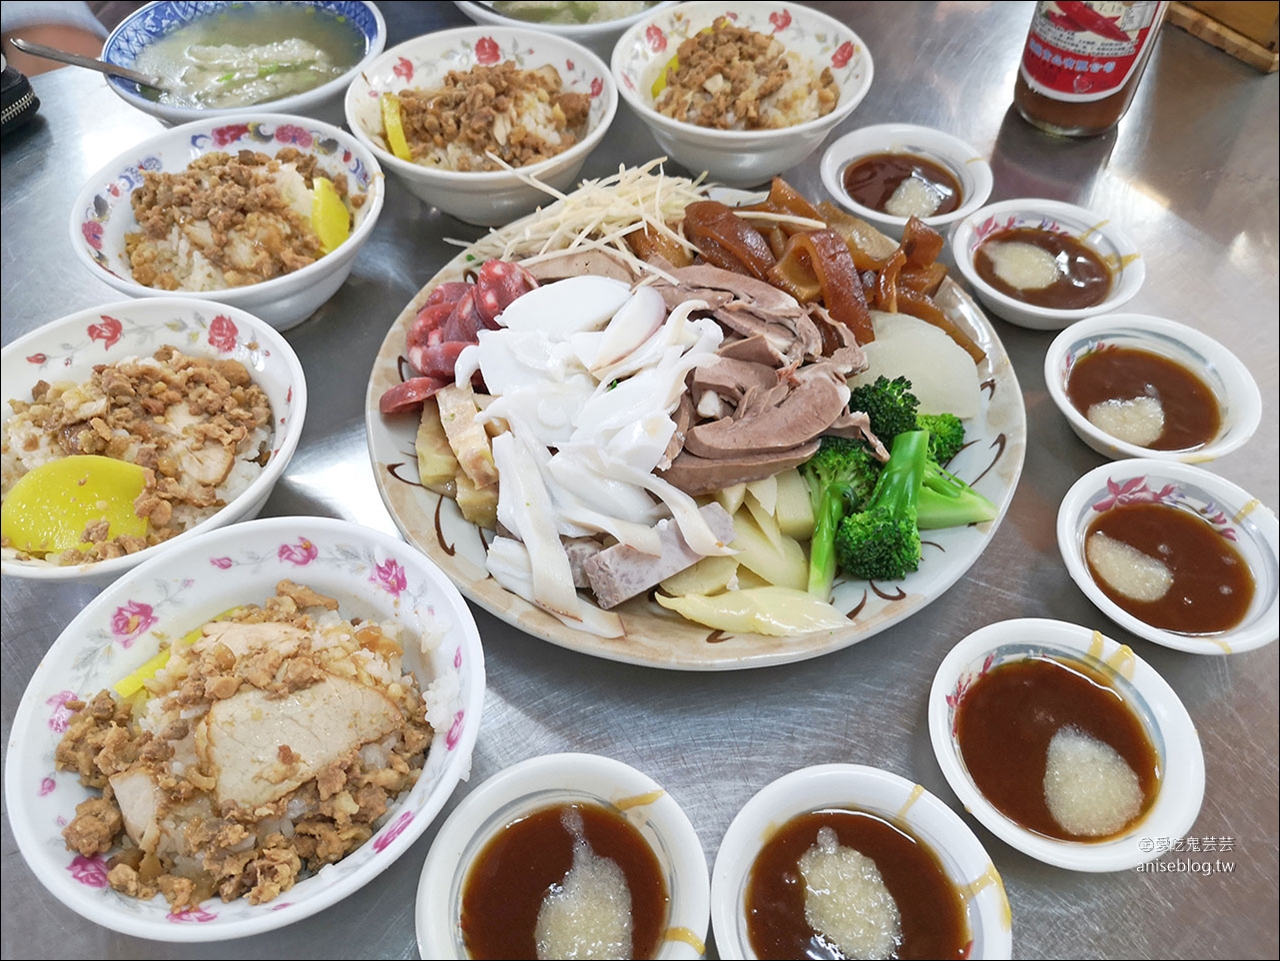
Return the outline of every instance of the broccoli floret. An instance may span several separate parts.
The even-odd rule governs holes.
[[[895,580],[918,568],[921,556],[921,545],[917,523],[917,506],[928,457],[928,431],[908,431],[898,434],[894,439],[889,460],[882,470],[871,498],[863,510],[848,515],[840,522],[835,539],[835,547],[840,568],[849,575],[864,579]]]
[[[942,468],[934,460],[929,460],[926,465],[917,507],[917,527],[922,530],[960,526],[994,519],[997,513],[996,505],[965,482]]]
[[[869,417],[871,430],[886,447],[890,447],[894,438],[900,433],[917,430],[917,415],[918,399],[911,392],[911,382],[903,376],[890,380],[882,375],[872,384],[852,388],[849,404],[849,410],[865,412]]]
[[[873,493],[880,470],[880,464],[862,442],[829,436],[823,438],[819,451],[799,469],[809,485],[814,514],[815,524],[810,547],[809,592],[825,601],[830,599],[836,568],[834,545],[837,527],[845,514],[861,506]]]
[[[917,419],[917,428],[930,432],[929,449],[930,457],[940,465],[945,465],[958,454],[964,444],[965,431],[962,422],[956,415],[949,413],[939,414],[918,414]]]

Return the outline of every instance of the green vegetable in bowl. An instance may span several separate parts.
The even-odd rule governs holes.
[[[654,5],[648,2],[621,2],[606,0],[550,0],[546,3],[539,0],[498,0],[492,4],[492,8],[502,15],[527,22],[555,24],[580,24],[599,23],[634,15]]]

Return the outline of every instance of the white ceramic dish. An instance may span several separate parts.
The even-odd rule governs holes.
[[[1022,468],[1026,442],[1026,413],[1014,369],[990,322],[957,284],[945,284],[937,300],[942,309],[980,344],[988,358],[977,370],[983,384],[979,415],[966,425],[971,442],[949,466],[997,505],[1000,513],[993,523],[930,532],[920,570],[895,584],[870,585],[862,581],[837,581],[833,604],[852,619],[846,629],[813,632],[793,639],[749,634],[726,634],[675,617],[645,595],[617,607],[627,636],[612,640],[572,628],[501,587],[485,570],[486,533],[463,519],[454,501],[427,490],[418,483],[414,444],[419,419],[416,414],[381,415],[378,403],[384,392],[405,379],[405,336],[429,293],[441,282],[461,280],[475,265],[473,252],[463,251],[424,286],[391,326],[375,361],[366,398],[366,427],[376,482],[385,505],[404,536],[436,561],[468,597],[517,628],[561,646],[613,660],[679,670],[736,670],[798,661],[847,647],[907,618],[942,595],[978,559],[1008,508]],[[531,218],[499,231],[490,249],[508,238],[518,238]],[[517,244],[512,256],[522,256]]]
[[[201,534],[256,516],[285,470],[301,438],[307,403],[307,388],[301,364],[289,343],[266,323],[243,310],[202,300],[164,298],[118,302],[78,312],[51,322],[6,346],[0,356],[4,388],[3,418],[12,417],[11,399],[28,399],[37,380],[86,382],[95,366],[153,353],[168,344],[194,356],[233,359],[242,362],[271,401],[275,431],[269,460],[252,484],[218,513],[176,537],[134,554],[81,566],[59,566],[40,560],[21,561],[7,556],[0,563],[4,575],[53,582],[81,582],[103,586],[147,560],[175,550]]]
[[[606,65],[594,54],[570,40],[524,26],[476,26],[436,32],[404,42],[375,59],[351,84],[346,95],[345,108],[348,125],[355,135],[412,194],[445,212],[467,222],[489,226],[504,224],[550,202],[549,192],[527,182],[532,177],[555,190],[570,191],[586,158],[600,144],[617,110],[617,89]],[[522,70],[549,64],[558,70],[565,90],[591,96],[588,132],[580,141],[558,155],[515,170],[460,172],[421,165],[393,156],[384,140],[380,97],[381,93],[441,86],[448,71],[468,71],[477,65],[490,65],[513,59]]]
[[[297,6],[322,10],[343,18],[363,39],[364,53],[359,62],[341,76],[311,90],[248,107],[202,109],[174,106],[144,96],[133,83],[119,78],[107,78],[112,91],[136,109],[154,116],[167,126],[198,120],[218,118],[226,119],[255,109],[312,117],[335,125],[342,124],[342,99],[351,81],[386,45],[386,25],[376,4],[360,0],[290,0]],[[223,14],[226,10],[242,6],[240,0],[217,0],[195,4],[157,0],[133,12],[115,28],[104,45],[102,58],[118,66],[133,67],[139,55],[149,44],[196,19]]]
[[[607,63],[618,39],[629,27],[661,9],[675,5],[676,0],[666,0],[652,5],[638,13],[612,20],[585,24],[537,23],[510,17],[495,10],[491,2],[473,2],[469,0],[455,0],[456,6],[475,23],[499,26],[511,26],[522,25],[576,42],[589,49]]]
[[[1183,838],[1195,822],[1204,796],[1205,776],[1202,748],[1194,724],[1176,693],[1153,668],[1126,647],[1088,628],[1054,620],[1027,618],[994,623],[969,635],[946,655],[935,676],[929,697],[928,720],[933,750],[947,780],[968,811],[997,837],[1031,857],[1068,870],[1099,872],[1127,870],[1159,856],[1157,838]],[[1046,656],[1069,663],[1078,662],[1105,676],[1146,727],[1157,755],[1161,777],[1155,800],[1147,813],[1116,838],[1094,842],[1062,841],[1027,829],[997,810],[976,787],[963,761],[956,734],[956,713],[968,689],[984,674],[1002,664]]]
[[[408,849],[432,821],[469,768],[480,721],[484,689],[484,667],[479,635],[466,604],[436,566],[400,541],[353,523],[313,517],[284,517],[259,520],[194,539],[122,578],[86,606],[54,643],[36,671],[18,707],[6,753],[5,807],[19,846],[32,871],[59,900],[89,920],[128,935],[175,942],[205,941],[241,937],[279,928],[315,914],[368,883]],[[162,638],[179,637],[236,604],[265,601],[281,578],[291,578],[339,600],[341,614],[397,621],[427,645],[406,644],[405,665],[417,675],[423,688],[438,678],[452,725],[436,731],[419,782],[391,808],[370,840],[343,860],[298,883],[278,900],[254,906],[245,899],[224,903],[214,897],[192,910],[174,915],[162,895],[145,902],[116,893],[107,885],[105,860],[67,852],[60,832],[78,803],[95,794],[72,773],[54,771],[54,752],[69,717],[63,703],[76,696],[90,697],[129,674],[157,652]]]
[[[754,959],[746,928],[745,896],[753,865],[764,843],[788,820],[802,814],[829,809],[858,810],[881,816],[885,821],[905,827],[934,851],[950,880],[964,900],[971,941],[967,957],[977,959],[1010,958],[1012,947],[1012,918],[1005,890],[996,868],[976,836],[951,809],[917,783],[884,770],[855,764],[829,764],[802,769],[781,777],[757,793],[737,814],[720,844],[712,876],[712,924],[720,957]]]
[[[941,232],[944,227],[967,216],[985,204],[992,190],[993,178],[990,165],[973,147],[958,138],[939,130],[911,124],[892,123],[861,128],[839,138],[826,149],[820,165],[820,172],[824,186],[837,203],[894,238],[900,238],[907,220],[860,204],[850,196],[844,185],[844,171],[852,162],[871,155],[887,153],[905,153],[924,157],[950,171],[958,180],[962,193],[962,202],[953,212],[922,218],[926,224]]]
[[[629,28],[615,46],[611,65],[621,95],[651,131],[660,149],[696,176],[705,170],[712,181],[733,187],[756,186],[800,163],[822,143],[833,128],[853,112],[870,88],[873,76],[872,58],[858,35],[838,21],[809,7],[771,3],[742,4],[709,0],[662,9]],[[830,67],[841,92],[834,110],[821,118],[781,129],[752,131],[727,131],[705,128],[666,117],[654,110],[651,87],[683,41],[726,15],[734,16],[735,25],[773,36],[820,68]]]
[[[1197,463],[1212,461],[1243,446],[1255,432],[1261,420],[1262,404],[1258,385],[1243,363],[1220,343],[1193,328],[1157,317],[1137,314],[1110,314],[1081,321],[1064,330],[1047,349],[1044,362],[1045,380],[1049,393],[1075,432],[1090,448],[1112,459],[1139,457]],[[1119,439],[1098,428],[1068,399],[1067,386],[1076,363],[1090,354],[1116,348],[1140,349],[1179,363],[1206,384],[1216,397],[1223,418],[1217,435],[1206,444],[1191,450],[1156,450]]]
[[[1070,575],[1093,604],[1123,628],[1140,637],[1174,649],[1203,654],[1229,654],[1261,647],[1276,640],[1280,630],[1280,603],[1277,598],[1280,527],[1272,510],[1231,482],[1200,468],[1167,460],[1129,459],[1103,465],[1082,476],[1067,492],[1058,511],[1057,534],[1059,548]],[[1240,624],[1219,634],[1182,634],[1153,627],[1122,609],[1103,592],[1091,576],[1084,556],[1085,538],[1090,525],[1098,514],[1125,504],[1159,504],[1194,513],[1229,540],[1244,557],[1255,580],[1255,595]]]
[[[200,120],[166,131],[124,152],[89,179],[72,208],[69,229],[72,247],[78,259],[102,280],[133,298],[180,297],[208,298],[255,313],[277,330],[289,329],[307,319],[341,287],[353,267],[357,253],[371,233],[383,206],[385,184],[377,160],[361,143],[341,129],[313,120],[278,114],[243,112],[230,116]],[[139,230],[131,204],[132,191],[142,185],[144,172],[181,173],[194,159],[217,151],[234,154],[243,148],[274,156],[288,146],[316,156],[319,168],[332,177],[345,174],[351,196],[362,195],[365,202],[355,210],[351,234],[337,249],[299,270],[252,285],[206,292],[161,290],[134,282],[126,250],[126,235]]]
[[[1070,204],[1042,199],[1014,199],[991,204],[974,212],[956,224],[951,239],[952,253],[961,272],[985,307],[1006,321],[1029,329],[1058,330],[1082,319],[1119,309],[1139,291],[1145,278],[1145,267],[1139,250],[1125,232],[1105,216]],[[1013,298],[995,289],[979,276],[974,266],[975,251],[981,243],[999,232],[1023,227],[1036,228],[1070,235],[1092,249],[1112,271],[1112,285],[1105,299],[1092,307],[1068,310],[1038,307]]]
[[[676,800],[648,776],[617,760],[588,754],[558,754],[531,758],[501,771],[472,791],[443,824],[431,846],[418,886],[415,913],[418,948],[422,958],[468,958],[460,926],[462,890],[474,859],[497,832],[517,819],[558,804],[585,802],[615,808],[638,830],[654,851],[665,877],[670,903],[664,938],[657,954],[658,959],[695,959],[704,956],[709,909],[709,882],[705,855],[695,830]]]

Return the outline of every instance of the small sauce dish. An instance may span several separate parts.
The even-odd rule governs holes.
[[[1048,348],[1045,358],[1045,379],[1050,394],[1076,433],[1092,450],[1113,459],[1140,457],[1198,463],[1212,461],[1241,447],[1254,434],[1260,422],[1262,409],[1260,389],[1244,364],[1216,340],[1186,325],[1152,316],[1133,314],[1110,314],[1081,321],[1064,330]],[[1178,449],[1159,449],[1126,440],[1107,432],[1073,401],[1082,395],[1073,382],[1079,364],[1089,357],[1088,365],[1115,363],[1126,356],[1138,356],[1137,352],[1175,363],[1201,383],[1200,396],[1185,394],[1180,404],[1193,418],[1216,404],[1219,416],[1216,427],[1206,422],[1201,441],[1183,433],[1184,442],[1172,438],[1171,431],[1181,425],[1169,420],[1163,434],[1147,444]],[[1151,378],[1134,374],[1133,388],[1114,400],[1142,397]],[[1164,419],[1174,412],[1179,398],[1160,396]],[[1113,368],[1112,379],[1121,379],[1120,368]]]
[[[1183,837],[1195,822],[1203,799],[1205,780],[1203,753],[1196,729],[1180,699],[1160,675],[1128,648],[1088,628],[1054,620],[1030,618],[996,622],[969,635],[948,653],[937,671],[929,696],[928,723],[934,753],[948,782],[968,811],[987,829],[1019,851],[1051,865],[1082,872],[1109,872],[1131,869],[1158,856],[1156,838]],[[1120,831],[1098,840],[1063,840],[1032,830],[999,810],[978,787],[962,753],[959,720],[962,707],[977,685],[997,669],[1037,660],[1049,660],[1110,689],[1145,729],[1155,754],[1160,779],[1143,811]],[[1018,744],[1017,731],[1010,730],[1009,744]],[[1006,751],[1005,762],[1017,763]]]
[[[959,202],[955,209],[922,218],[926,224],[938,230],[968,216],[985,204],[992,190],[993,177],[990,165],[974,148],[959,138],[932,128],[902,123],[891,123],[865,127],[840,137],[825,150],[820,168],[823,184],[831,195],[841,206],[895,238],[900,238],[908,217],[894,215],[855,199],[846,185],[849,171],[860,163],[881,155],[896,155],[918,158],[941,167],[955,178],[960,188]]]
[[[1103,465],[1082,476],[1068,491],[1059,508],[1057,530],[1059,548],[1070,575],[1093,604],[1125,630],[1166,647],[1200,654],[1228,654],[1259,648],[1276,640],[1279,632],[1277,591],[1280,530],[1275,513],[1236,485],[1204,469],[1168,460],[1129,459]],[[1112,544],[1106,551],[1088,551],[1098,534],[1108,535]],[[1116,576],[1112,565],[1117,554],[1127,567]],[[1130,569],[1142,574],[1141,585],[1128,582]],[[1190,520],[1189,537],[1182,535]]]
[[[595,755],[568,753],[531,758],[505,769],[471,792],[442,826],[431,847],[420,878],[415,913],[418,948],[422,958],[472,958],[463,933],[463,904],[473,870],[489,856],[494,840],[550,809],[581,805],[626,822],[652,850],[669,899],[655,957],[662,959],[695,959],[704,956],[709,911],[709,881],[703,848],[688,818],[675,800],[647,775],[619,761]],[[595,849],[598,843],[587,826],[588,843]],[[593,849],[590,858],[604,858],[608,852]],[[632,904],[638,912],[641,907],[633,891]],[[586,874],[584,885],[599,880]],[[573,871],[578,871],[578,857],[575,851]],[[563,889],[574,887],[567,878]]]
[[[975,835],[952,810],[918,784],[890,772],[862,765],[830,764],[801,769],[781,777],[757,793],[737,814],[722,841],[713,871],[711,916],[720,957],[752,959],[759,957],[749,931],[748,904],[757,863],[766,863],[761,856],[799,819],[811,814],[833,812],[839,817],[850,812],[871,816],[897,835],[915,838],[930,850],[958,898],[969,938],[963,956],[971,958],[1009,958],[1012,944],[1011,913],[1004,887],[996,868]],[[867,848],[858,852],[874,860],[886,886],[892,885],[888,860],[879,858]],[[902,912],[902,931],[908,931],[907,911]]]
[[[971,213],[956,224],[952,237],[952,251],[958,267],[987,309],[1010,323],[1031,329],[1059,330],[1079,320],[1118,309],[1135,296],[1145,279],[1145,267],[1138,248],[1122,230],[1102,215],[1074,205],[1043,199],[1016,199],[991,204]],[[1009,284],[1002,291],[984,261],[997,245],[1012,246],[1005,241],[1019,241],[1018,247],[1069,248],[1072,271],[1063,275],[1060,266],[1055,282],[1046,286],[1024,287],[1027,296],[1042,302],[1038,304],[1011,294]],[[1109,275],[1110,283],[1104,285],[1099,276],[1086,285],[1086,273],[1091,267]],[[1078,296],[1085,287],[1096,292],[1097,299],[1086,303]]]

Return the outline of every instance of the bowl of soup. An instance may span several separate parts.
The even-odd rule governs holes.
[[[132,106],[172,125],[257,107],[319,119],[339,126],[343,121],[342,100],[348,85],[366,63],[381,53],[386,43],[386,24],[374,3],[343,0],[293,0],[276,3],[245,3],[228,0],[195,4],[161,0],[146,5],[123,20],[105,41],[102,57],[108,62],[162,78],[167,86],[162,93],[114,76],[107,79],[110,89]]]
[[[1137,294],[1145,279],[1145,267],[1139,250],[1127,234],[1106,215],[1061,202],[1042,199],[1015,199],[983,206],[957,223],[952,234],[952,250],[959,269],[986,308],[1008,322],[1031,329],[1058,330],[1087,317],[1117,310]]]
[[[967,636],[942,660],[929,696],[929,730],[934,752],[949,784],[969,812],[997,837],[1031,857],[1068,870],[1107,872],[1133,868],[1158,856],[1157,838],[1183,837],[1196,820],[1205,784],[1203,753],[1195,727],[1179,698],[1155,670],[1128,648],[1086,627],[1053,620],[1029,618],[993,623]]]
[[[1193,328],[1158,317],[1135,314],[1111,314],[1074,323],[1056,338],[1044,356],[1047,389],[1077,435],[1094,450],[1110,458],[1145,457],[1195,463],[1211,461],[1242,447],[1259,427],[1262,409],[1260,390],[1245,365],[1221,343]]]
[[[1009,958],[1011,953],[1012,922],[1008,899],[995,866],[976,837],[954,812],[920,785],[888,771],[855,764],[829,764],[802,769],[779,778],[756,794],[734,818],[720,845],[712,880],[712,921],[719,955],[726,958],[872,957],[938,957]]]
[[[994,181],[989,163],[968,143],[943,131],[911,124],[893,123],[864,127],[839,138],[825,150],[820,169],[824,186],[834,199],[851,212],[895,237],[900,237],[908,219],[914,215],[937,230],[964,218],[987,202]]]
[[[1274,511],[1233,483],[1202,468],[1167,460],[1127,459],[1102,465],[1084,475],[1069,489],[1059,509],[1056,529],[1060,551],[1071,577],[1098,609],[1129,632],[1167,647],[1201,654],[1227,654],[1257,648],[1275,641],[1279,632],[1277,592],[1280,531]]]
[[[695,959],[705,954],[709,889],[706,861],[697,834],[676,800],[647,775],[617,760],[589,754],[559,754],[534,757],[505,769],[475,789],[445,822],[433,843],[420,878],[415,916],[419,953],[427,958],[600,957]]]
[[[582,44],[607,62],[618,39],[629,27],[659,9],[674,6],[674,0],[612,0],[584,3],[573,0],[498,0],[494,2],[472,2],[468,0],[456,0],[455,6],[470,19],[480,25],[503,26],[523,25]]]

